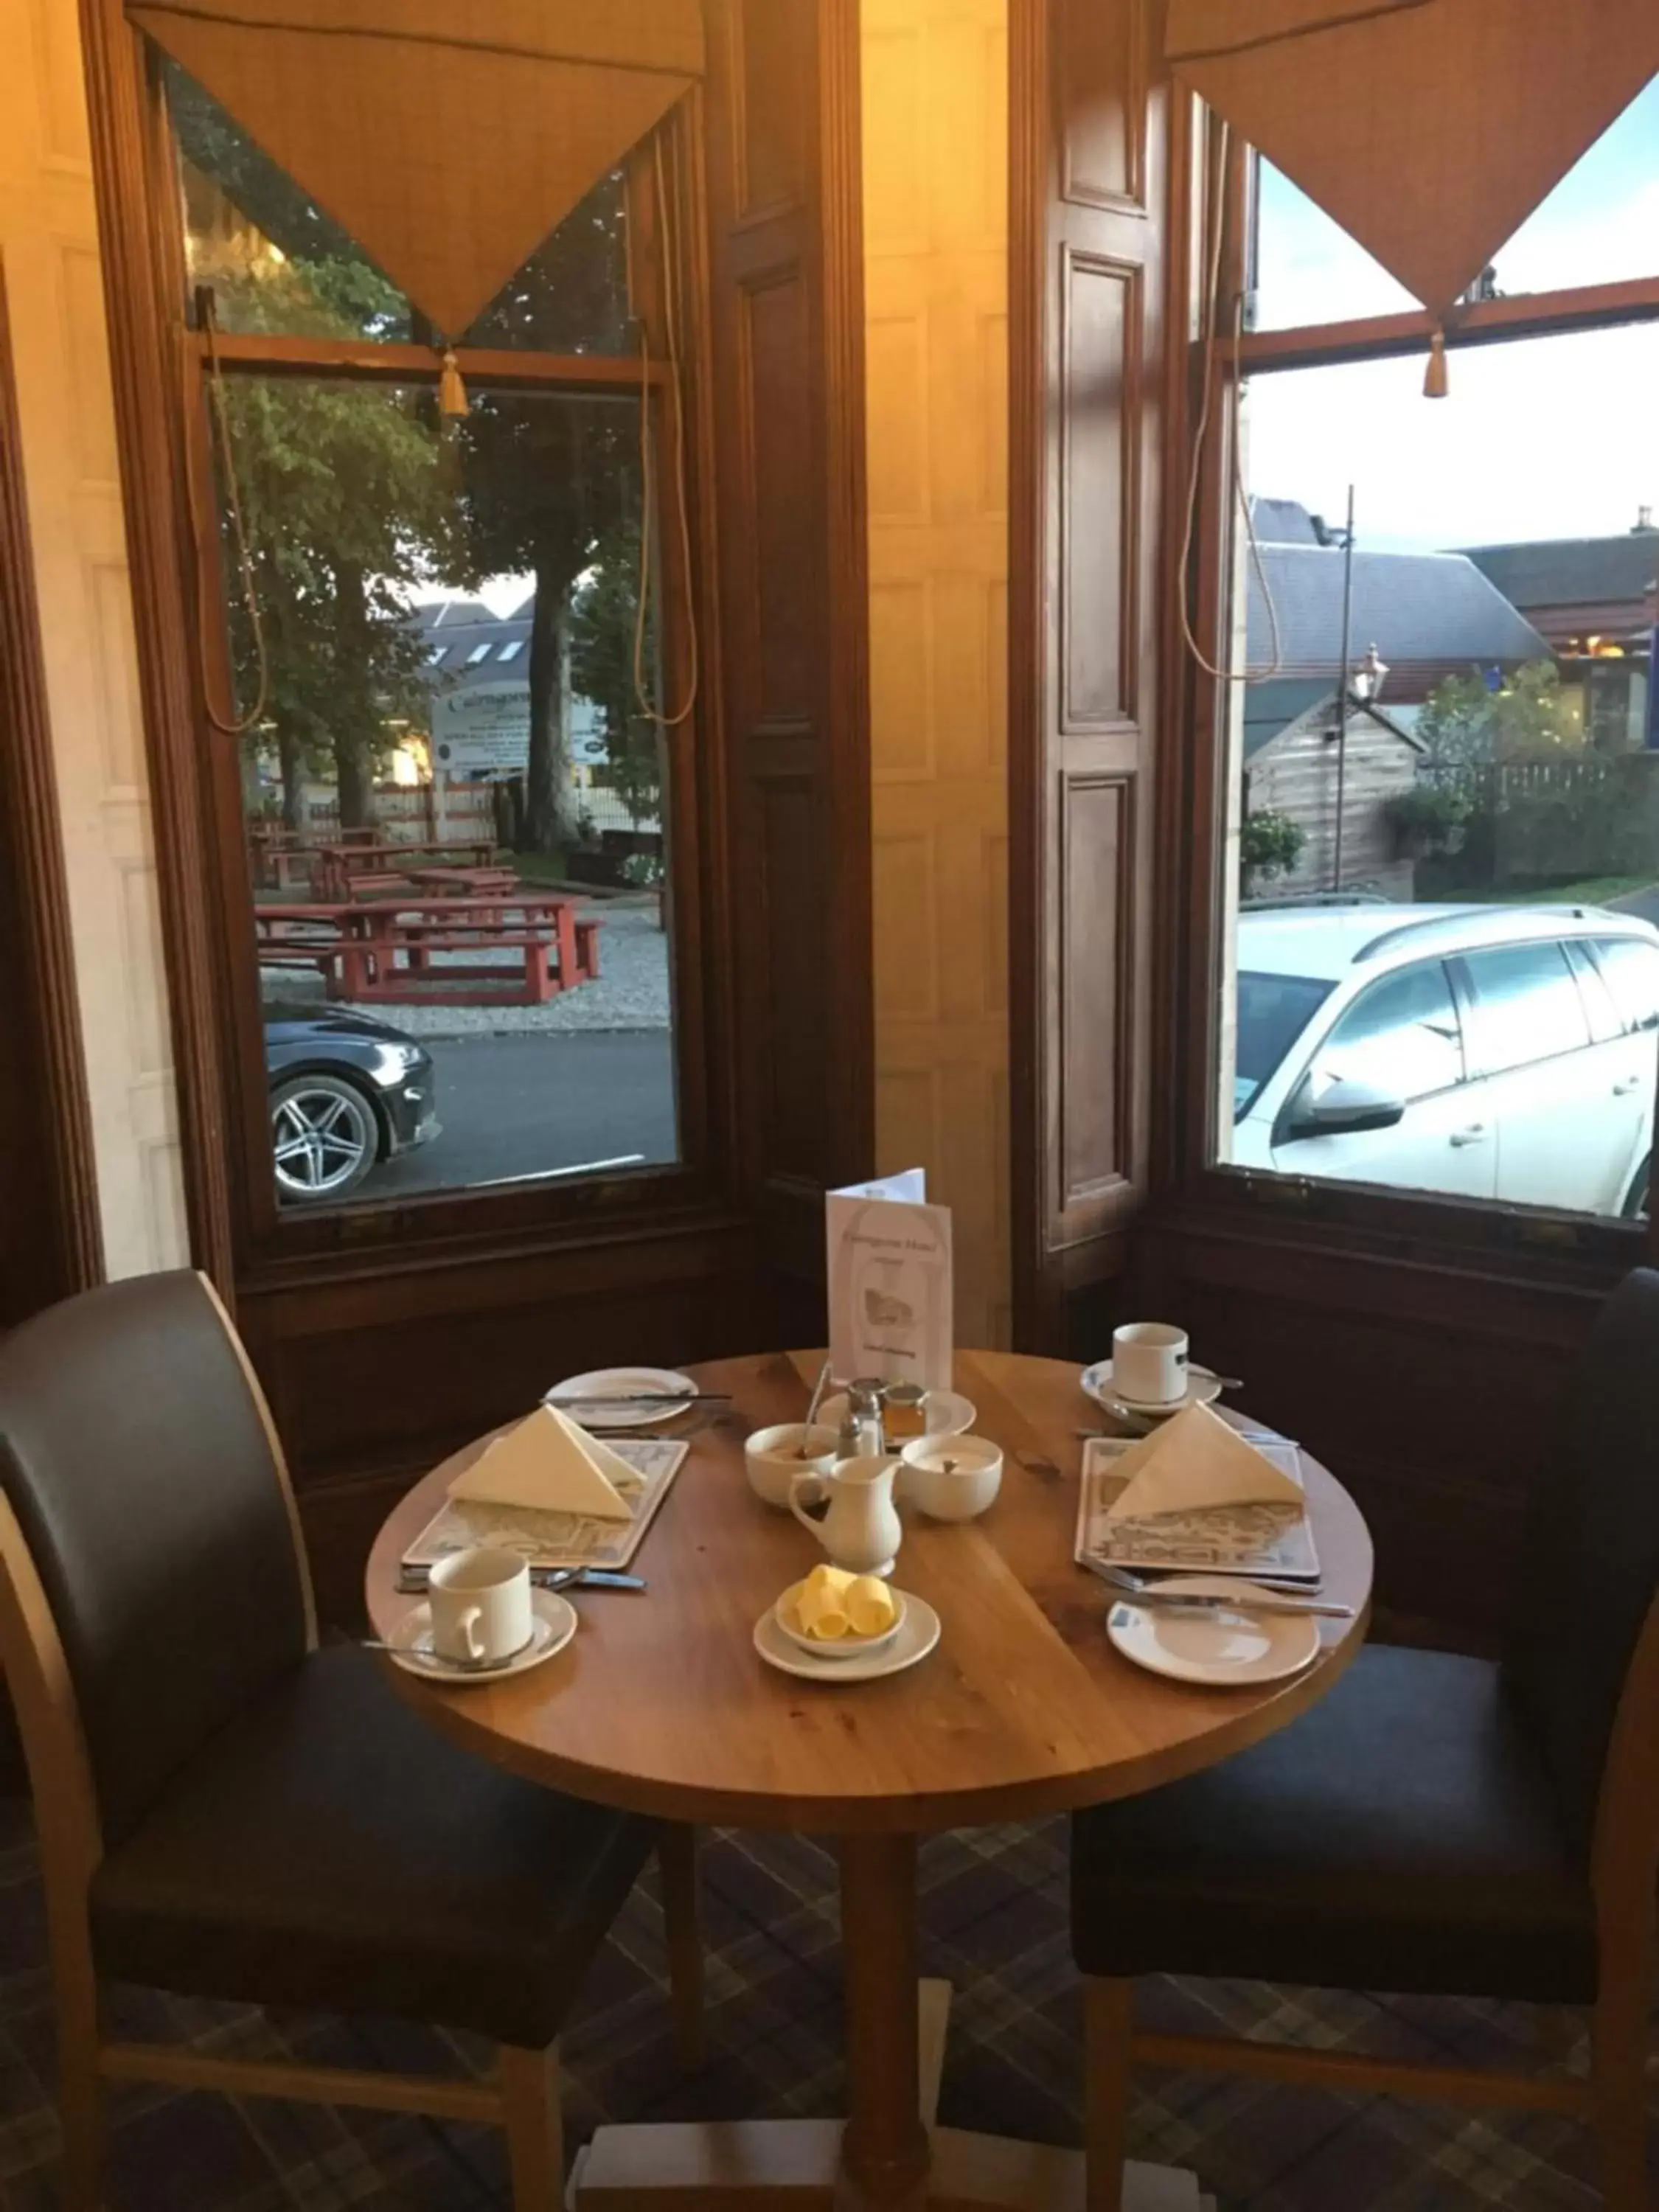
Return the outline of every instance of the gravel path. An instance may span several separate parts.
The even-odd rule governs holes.
[[[609,904],[586,910],[584,917],[599,921],[599,979],[558,995],[545,1006],[408,1006],[380,1004],[352,1009],[384,1019],[410,1035],[422,1037],[662,1030],[671,1027],[668,935],[658,927],[654,900],[648,907],[633,908]],[[263,980],[266,999],[322,1000],[321,981],[314,970],[265,969]],[[438,969],[447,960],[520,967],[521,954],[508,951],[496,954],[434,954],[432,965]]]

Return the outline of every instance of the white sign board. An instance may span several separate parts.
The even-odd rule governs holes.
[[[479,773],[502,775],[521,774],[528,765],[530,729],[528,684],[519,683],[479,682],[437,696],[434,705],[432,737],[434,766],[458,777]],[[571,704],[570,757],[574,763],[602,766],[608,757],[603,717],[592,702],[577,697]]]

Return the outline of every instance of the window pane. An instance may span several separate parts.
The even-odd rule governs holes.
[[[289,1206],[361,1203],[463,1186],[517,1185],[669,1162],[678,1158],[663,757],[657,730],[634,696],[640,532],[639,410],[635,399],[474,389],[471,416],[441,432],[430,390],[237,374],[226,388],[269,671],[264,711],[240,749],[278,1193]],[[238,696],[251,704],[260,684],[253,626],[236,604],[234,538],[226,520],[226,563]]]
[[[1595,960],[1626,1025],[1636,1031],[1659,1030],[1659,951],[1629,939],[1597,939],[1593,946]]]
[[[1239,530],[1232,561],[1249,677],[1231,698],[1231,973],[1218,1012],[1217,1158],[1228,1165],[1611,1216],[1640,1202],[1659,1074],[1659,708],[1650,684],[1659,592],[1658,328],[1641,327],[1508,343],[1454,356],[1449,398],[1423,398],[1420,362],[1380,362],[1255,376],[1244,394],[1245,447],[1257,550]],[[1390,1025],[1350,1068],[1357,1006],[1407,969],[1444,963],[1454,982],[1479,960],[1488,987],[1464,1018],[1470,1080],[1455,1081],[1455,1023]],[[1391,1127],[1370,1115],[1285,1143],[1285,1110],[1315,1068],[1405,1105]],[[1310,987],[1300,1028],[1283,989],[1287,978]],[[1270,1028],[1262,978],[1285,1011]],[[1355,543],[1344,544],[1351,484]],[[1346,635],[1346,708],[1338,705]]]
[[[1488,296],[1534,293],[1659,274],[1659,80],[1631,105],[1500,252],[1480,289]],[[1274,329],[1334,322],[1413,309],[1419,304],[1366,251],[1265,159],[1259,164],[1255,327]]]
[[[1278,1069],[1330,992],[1329,983],[1308,978],[1246,972],[1238,977],[1238,1017],[1235,1112],[1242,1118]]]
[[[1496,1073],[1581,1049],[1591,1042],[1583,1001],[1559,944],[1543,944],[1473,954],[1467,959],[1477,1008],[1477,1057],[1481,1073]]]
[[[1409,969],[1369,990],[1336,1025],[1317,1059],[1315,1081],[1360,1083],[1380,1092],[1412,1101],[1453,1086],[1463,1080],[1464,1066],[1460,1022],[1443,963],[1435,963]]]
[[[350,237],[254,143],[217,102],[171,61],[165,77],[179,155],[188,276],[191,285],[212,285],[220,327],[231,331],[426,343],[434,334],[409,301]],[[451,335],[458,343],[569,353],[630,350],[624,179],[620,169],[601,179],[516,274],[468,332]]]

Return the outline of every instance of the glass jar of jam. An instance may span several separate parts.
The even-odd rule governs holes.
[[[921,1437],[926,1431],[926,1393],[921,1386],[910,1382],[896,1382],[888,1385],[884,1391],[884,1422],[889,1445],[897,1445]]]

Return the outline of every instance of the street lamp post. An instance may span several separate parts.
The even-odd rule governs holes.
[[[1349,484],[1345,536],[1340,650],[1339,659],[1336,705],[1337,780],[1332,890],[1340,893],[1342,885],[1346,794],[1346,769],[1350,658],[1352,645],[1352,592],[1355,536],[1355,486]]]

